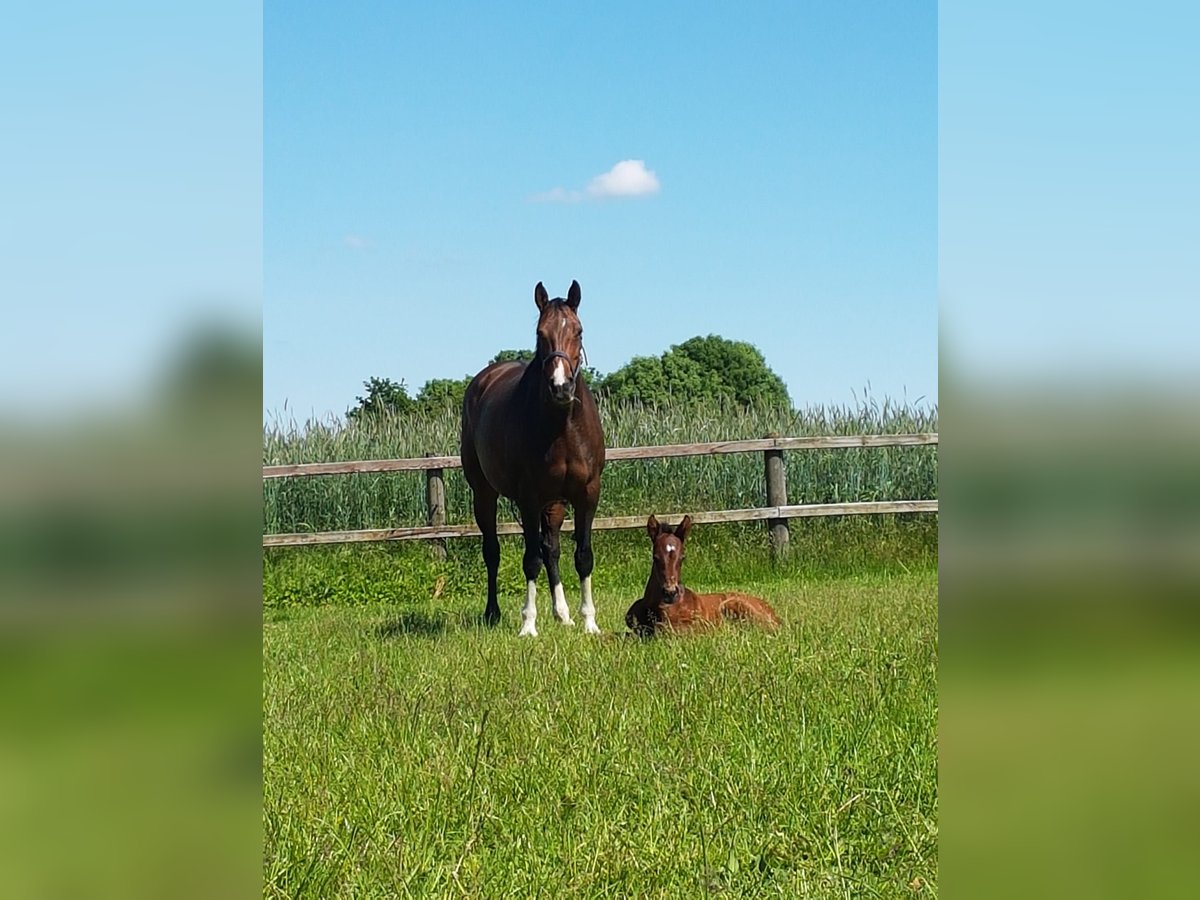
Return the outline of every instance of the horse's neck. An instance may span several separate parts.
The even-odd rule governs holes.
[[[652,573],[649,578],[643,593],[643,598],[650,603],[657,603],[661,602],[662,594],[662,586]]]
[[[538,422],[544,436],[555,437],[562,434],[570,428],[573,416],[579,407],[578,401],[565,409],[549,403],[544,395],[538,374],[540,370],[540,363],[536,358],[528,363],[522,379],[522,390],[521,399],[531,413],[535,413],[534,421]]]

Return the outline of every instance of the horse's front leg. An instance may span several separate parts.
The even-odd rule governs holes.
[[[538,633],[536,627],[537,610],[536,605],[536,584],[542,567],[541,540],[539,529],[541,511],[535,507],[527,508],[523,506],[521,512],[525,550],[523,560],[523,568],[527,584],[527,591],[525,603],[522,609],[522,625],[518,636],[536,637]]]
[[[580,579],[581,589],[580,613],[583,619],[583,629],[587,634],[601,634],[600,630],[595,620],[595,608],[592,595],[592,573],[594,564],[592,546],[592,526],[599,497],[599,479],[594,484],[590,484],[583,500],[574,506],[575,516],[575,566]]]
[[[542,559],[545,565],[552,598],[555,618],[567,626],[573,625],[560,576],[560,529],[565,516],[565,506],[561,503],[552,503],[543,510],[541,517],[541,548]]]

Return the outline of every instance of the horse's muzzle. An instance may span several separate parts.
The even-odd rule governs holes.
[[[568,407],[574,402],[575,396],[575,390],[574,383],[570,382],[562,385],[549,384],[549,395],[552,402],[556,405],[562,407]]]
[[[574,402],[576,382],[578,375],[578,367],[574,366],[570,357],[562,351],[554,351],[547,355],[544,365],[544,371],[547,376],[547,385],[551,401],[561,407],[568,407]]]

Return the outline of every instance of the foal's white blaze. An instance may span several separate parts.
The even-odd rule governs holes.
[[[527,591],[526,600],[522,610],[523,623],[518,636],[525,636],[536,637],[538,633],[536,627],[536,618],[537,614],[536,603],[536,581],[527,581]]]
[[[559,582],[553,586],[554,615],[557,620],[566,625],[575,625],[571,619],[563,585]]]
[[[552,375],[552,383],[556,386],[564,386],[567,382],[567,375],[564,361],[561,359],[556,359]]]
[[[584,632],[590,634],[597,634],[601,633],[595,621],[595,609],[592,596],[591,574],[582,579],[581,586],[581,601],[580,612],[584,619]]]

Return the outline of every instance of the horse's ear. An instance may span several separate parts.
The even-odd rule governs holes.
[[[577,281],[573,280],[567,295],[567,304],[572,310],[576,310],[580,304],[581,300],[581,288]]]
[[[647,532],[652,542],[656,539],[660,531],[660,526],[658,521],[654,515],[650,515],[647,522]]]
[[[534,290],[534,300],[540,312],[549,301],[548,293],[542,283],[539,281]]]
[[[686,541],[688,534],[693,523],[689,515],[685,515],[683,519],[675,529],[675,533],[681,542]]]

